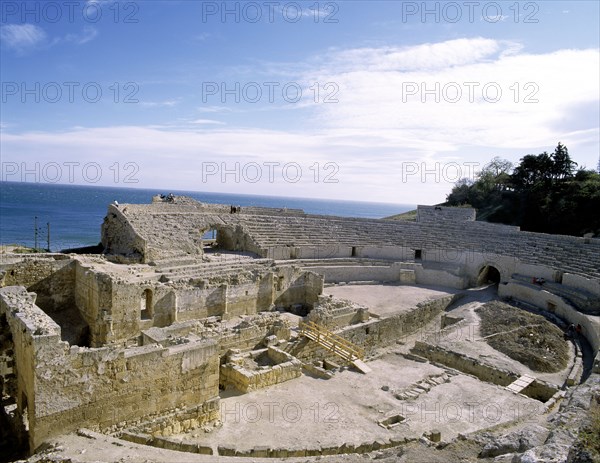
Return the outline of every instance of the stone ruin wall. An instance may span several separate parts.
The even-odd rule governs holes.
[[[331,331],[335,331],[353,324],[367,321],[369,318],[369,313],[368,308],[347,300],[336,298],[335,299],[325,296],[320,296],[317,306],[307,314],[307,320],[326,328]]]
[[[224,249],[235,251],[249,251],[266,258],[265,253],[239,222],[238,215],[229,214],[226,206],[218,205],[204,205],[195,202],[182,204],[153,203],[152,205],[141,205],[129,204],[118,206],[110,205],[101,230],[102,238],[101,240],[107,254],[117,261],[124,262],[138,262],[147,263],[176,258],[201,259],[203,255],[202,242],[203,233],[212,229],[217,230],[217,243]]]
[[[75,304],[73,289],[75,282],[75,267],[73,261],[67,256],[60,254],[46,254],[41,256],[29,256],[25,255],[15,263],[2,264],[0,270],[0,287],[19,285],[27,287],[30,291],[38,293],[37,304],[48,312],[56,312]]]
[[[362,347],[368,353],[378,348],[393,344],[397,341],[417,333],[428,323],[443,312],[446,308],[464,296],[463,293],[445,296],[417,304],[414,309],[383,319],[374,319],[362,324],[345,328],[339,334],[351,342]]]
[[[126,256],[133,262],[142,260],[146,253],[146,248],[147,240],[135,231],[127,217],[122,212],[117,206],[109,205],[107,214],[101,227],[101,242],[107,254]]]
[[[89,342],[91,346],[98,347],[111,340],[111,323],[107,308],[111,307],[110,290],[112,283],[108,275],[97,275],[88,268],[75,262],[75,284],[73,289],[75,293],[75,302],[82,316],[89,326],[90,330],[90,338]]]
[[[76,300],[78,306],[91,328],[91,345],[98,347],[107,343],[124,341],[138,336],[141,330],[154,326],[163,327],[172,323],[218,316],[226,319],[238,316],[252,315],[259,312],[272,310],[274,306],[287,307],[298,304],[311,306],[322,292],[323,284],[322,277],[314,273],[307,272],[295,267],[273,268],[251,279],[239,281],[235,284],[223,283],[198,287],[187,285],[173,286],[155,282],[148,282],[144,284],[113,280],[107,275],[79,265],[77,269]],[[146,291],[151,291],[151,306],[147,307],[151,318],[147,320],[141,319],[141,307]]]
[[[15,363],[18,367],[17,374],[18,405],[21,412],[26,408],[29,421],[30,448],[35,449],[47,438],[85,426],[98,429],[107,428],[119,422],[132,421],[173,408],[199,404],[218,397],[219,358],[216,341],[208,341],[170,347],[152,346],[125,349],[117,347],[90,349],[70,346],[61,340],[60,329],[34,302],[34,298],[22,286],[0,289],[0,316],[6,317],[13,338]]]
[[[264,388],[290,380],[301,376],[302,372],[302,363],[291,355],[273,346],[266,348],[256,352],[265,353],[275,364],[268,368],[256,370],[250,370],[243,365],[243,358],[251,355],[251,353],[237,356],[230,356],[230,361],[220,366],[220,380],[221,386],[225,388],[230,386],[244,393],[255,390]]]
[[[415,279],[414,272],[415,264],[402,262],[381,262],[375,263],[363,260],[358,260],[353,263],[345,262],[336,264],[335,262],[318,264],[311,264],[305,268],[318,273],[323,276],[326,283],[373,281],[390,282],[396,282],[408,284],[415,283]]]
[[[465,294],[460,294],[444,296],[428,301],[417,304],[413,309],[385,318],[372,318],[366,321],[358,306],[351,307],[349,311],[344,310],[330,311],[318,311],[311,320],[321,325],[321,317],[325,316],[323,321],[333,327],[340,324],[337,318],[346,319],[350,312],[354,314],[353,322],[335,333],[363,349],[368,356],[378,348],[388,346],[416,333],[453,303],[462,298]],[[316,358],[326,360],[336,364],[345,364],[340,358],[313,342],[302,343],[292,354],[298,358],[307,362]],[[352,308],[357,309],[353,313]]]
[[[323,277],[294,266],[265,267],[247,274],[238,273],[234,278],[224,276],[195,281],[194,285],[174,282],[162,283],[156,279],[139,282],[132,282],[97,269],[92,264],[69,258],[62,259],[46,258],[25,259],[21,262],[3,266],[4,284],[27,286],[28,290],[34,292],[38,288],[37,303],[50,316],[67,306],[77,312],[89,327],[89,346],[100,347],[108,343],[117,343],[137,337],[141,330],[153,327],[164,327],[176,322],[219,316],[225,319],[271,310],[275,307],[289,307],[300,304],[310,307],[315,303],[323,288]],[[148,290],[151,295],[148,308],[149,319],[142,319],[141,309]]]
[[[221,358],[231,349],[247,350],[261,348],[266,337],[275,336],[280,340],[290,340],[290,328],[288,323],[282,318],[278,312],[265,312],[256,315],[245,317],[243,321],[237,325],[224,327],[217,318],[209,319],[204,321],[180,322],[170,326],[162,328],[155,327],[142,331],[142,345],[159,344],[163,346],[169,346],[174,338],[211,338],[218,342],[218,354]]]
[[[519,374],[487,364],[478,359],[472,358],[462,353],[451,351],[439,346],[429,344],[422,341],[416,341],[415,345],[412,351],[420,356],[424,359],[456,369],[466,374],[472,375],[485,382],[499,385],[503,387],[507,386],[519,378]],[[520,392],[523,394],[541,401],[542,402],[547,402],[557,393],[558,388],[539,379],[537,379]]]

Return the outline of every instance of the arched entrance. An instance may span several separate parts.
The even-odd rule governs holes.
[[[489,265],[485,265],[480,271],[477,280],[477,286],[481,286],[487,284],[496,284],[500,283],[501,276],[499,271],[496,267]]]
[[[208,225],[200,230],[201,240],[201,245],[204,253],[228,251],[232,251],[236,250],[236,243],[235,230],[234,228],[215,225]]]
[[[141,320],[151,320],[153,316],[153,304],[152,289],[145,289],[143,293],[141,298],[140,317]]]

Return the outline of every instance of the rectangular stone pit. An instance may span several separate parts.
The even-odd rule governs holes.
[[[233,387],[243,393],[263,388],[299,377],[302,373],[302,362],[278,348],[271,346],[267,348],[244,353],[231,355],[228,362],[220,367],[220,384],[221,388]]]
[[[402,423],[407,419],[401,415],[397,414],[389,417],[385,419],[378,422],[378,424],[384,428],[389,429],[391,429],[397,426]]]

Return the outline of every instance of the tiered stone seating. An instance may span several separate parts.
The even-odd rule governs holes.
[[[419,205],[417,208],[417,212],[416,221],[423,223],[439,223],[449,221],[458,222],[471,221],[475,221],[476,215],[476,210],[472,208],[431,206],[427,206]]]
[[[518,228],[468,220],[460,222],[443,219],[443,225],[424,222],[395,221],[302,214],[298,211],[283,213],[279,210],[251,207],[242,208],[242,213],[231,214],[229,205],[182,205],[161,203],[149,205],[126,205],[126,216],[134,230],[147,241],[147,246],[155,250],[164,258],[193,255],[192,250],[201,246],[201,232],[212,227],[222,227],[234,230],[238,225],[245,236],[267,255],[269,249],[291,246],[312,248],[368,246],[381,247],[404,247],[412,250],[423,249],[431,252],[437,249],[487,253],[515,257],[527,263],[551,266],[566,272],[600,280],[600,240],[592,239],[587,241],[582,238],[519,231]]]
[[[546,281],[541,285],[534,283],[531,276],[514,274],[511,279],[522,285],[527,285],[540,290],[545,290],[561,297],[573,306],[582,312],[594,315],[600,315],[600,297],[594,295],[588,291],[579,288],[575,288],[551,281]]]
[[[222,277],[232,275],[236,275],[242,272],[250,272],[254,270],[263,270],[272,265],[273,261],[269,259],[257,259],[248,258],[239,260],[229,260],[221,262],[209,262],[197,263],[193,265],[186,265],[158,268],[156,271],[166,276],[170,281],[177,281],[188,280],[194,278],[203,278],[208,279],[214,277]]]

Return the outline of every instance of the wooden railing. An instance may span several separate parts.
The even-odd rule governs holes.
[[[300,334],[316,342],[321,346],[339,356],[350,363],[355,360],[364,358],[364,351],[360,348],[349,341],[335,334],[324,327],[310,321],[308,322],[300,322],[299,326],[300,330]]]

